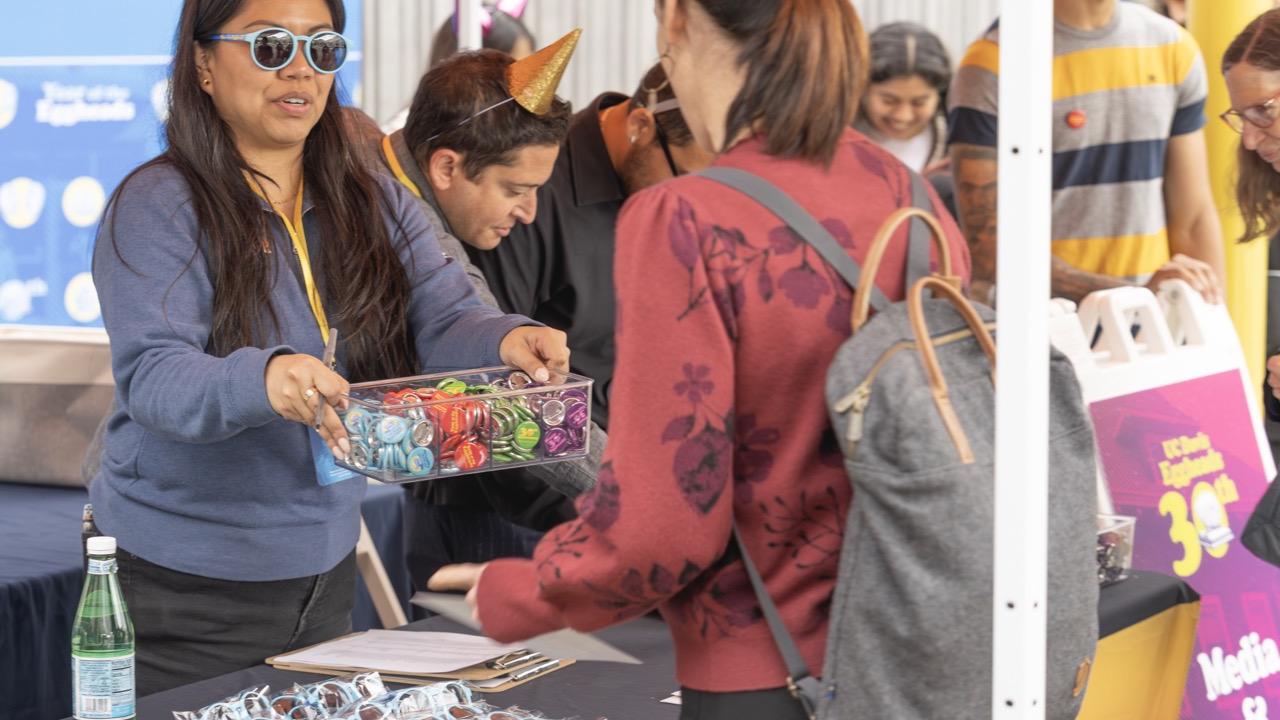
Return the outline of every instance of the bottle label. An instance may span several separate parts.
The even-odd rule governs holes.
[[[135,690],[134,653],[122,657],[99,659],[72,657],[73,669],[74,717],[80,720],[118,720],[135,717]]]
[[[105,558],[89,558],[87,572],[91,575],[102,575],[111,574],[117,570],[115,557],[109,557]]]

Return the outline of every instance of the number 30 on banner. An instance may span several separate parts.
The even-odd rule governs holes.
[[[1173,489],[1163,494],[1158,506],[1160,514],[1170,518],[1169,539],[1183,548],[1183,557],[1172,562],[1172,569],[1179,577],[1190,577],[1199,570],[1205,551],[1213,558],[1222,558],[1228,553],[1230,540],[1234,538],[1224,504],[1238,500],[1235,484],[1223,473],[1212,485],[1205,481],[1197,482],[1191,492],[1192,500],[1190,509],[1182,492]]]

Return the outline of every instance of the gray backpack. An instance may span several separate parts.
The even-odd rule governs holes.
[[[858,266],[820,224],[776,187],[747,172],[714,167],[701,174],[746,193],[777,214],[830,263],[854,290],[853,336],[842,345],[828,369],[826,397],[833,427],[855,492],[845,525],[822,679],[811,676],[735,529],[735,538],[764,615],[789,672],[788,686],[812,718],[848,720],[991,718],[994,465],[994,312],[965,300],[950,275],[948,250],[941,228],[922,203],[919,177],[913,175],[917,207],[900,209],[881,227],[866,258],[865,277],[873,279],[887,244],[902,224],[915,217],[912,244],[931,234],[940,250],[941,274],[912,280],[913,259],[922,255],[918,246],[908,252],[908,300],[890,305],[869,281],[860,284]],[[1047,719],[1077,717],[1097,640],[1096,477],[1093,430],[1073,368],[1063,354],[1047,348],[1050,376],[1048,645],[1046,688]],[[870,306],[878,312],[866,323]]]

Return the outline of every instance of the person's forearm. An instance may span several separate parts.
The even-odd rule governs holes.
[[[1066,298],[1078,303],[1086,296],[1095,291],[1124,286],[1132,284],[1115,277],[1087,272],[1073,266],[1055,255],[1052,259],[1052,296]]]
[[[952,164],[955,177],[956,202],[960,228],[969,246],[972,265],[972,281],[975,294],[981,296],[981,288],[989,287],[996,279],[997,217],[997,156],[995,148],[972,145],[956,145],[952,150]]]
[[[1226,284],[1225,251],[1219,219],[1211,204],[1206,204],[1184,228],[1170,226],[1169,232],[1169,247],[1171,255],[1183,254],[1201,261],[1212,267],[1220,284]]]

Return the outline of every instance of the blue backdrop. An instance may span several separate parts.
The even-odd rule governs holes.
[[[0,46],[0,323],[100,326],[97,298],[89,274],[94,237],[105,200],[130,169],[161,152],[166,80],[180,0],[132,0],[126,4],[92,0],[47,0],[5,4]],[[348,22],[344,33],[353,43],[353,54],[339,76],[340,97],[346,102],[359,97],[362,0],[346,0]]]

